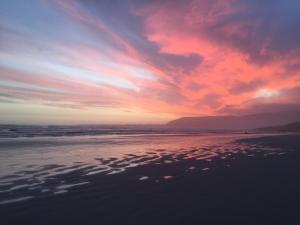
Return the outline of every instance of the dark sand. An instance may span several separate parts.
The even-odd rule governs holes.
[[[113,225],[125,224],[132,225],[156,225],[160,224],[169,225],[201,224],[210,225],[300,225],[300,135],[285,135],[242,140],[244,142],[260,144],[266,147],[278,147],[286,149],[288,153],[281,155],[270,155],[266,157],[264,152],[258,152],[252,157],[242,154],[236,154],[223,160],[204,161],[186,160],[168,164],[150,164],[129,169],[122,173],[109,176],[101,174],[90,176],[90,184],[71,188],[68,193],[56,195],[43,196],[30,200],[12,204],[0,205],[0,225],[12,224],[27,225],[81,224],[90,225],[94,224]],[[80,171],[63,175],[65,180],[75,180]],[[203,170],[209,162],[211,170]],[[148,176],[143,180],[138,179],[144,176]]]

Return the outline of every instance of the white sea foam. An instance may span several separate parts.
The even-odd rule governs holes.
[[[140,181],[145,180],[149,179],[149,177],[147,176],[142,176],[144,177],[140,177],[139,180],[142,180]]]
[[[22,197],[10,199],[0,201],[0,205],[2,205],[12,203],[23,201],[28,200],[34,198],[33,196],[25,196],[23,197]]]
[[[63,189],[67,189],[72,187],[84,185],[90,183],[88,182],[80,182],[82,183],[68,184],[61,185],[55,188],[58,189],[60,190]]]

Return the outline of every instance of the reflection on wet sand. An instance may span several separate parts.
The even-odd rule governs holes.
[[[199,161],[204,162],[199,166],[190,165],[180,173],[185,174],[193,172],[207,174],[214,168],[214,161],[228,161],[225,166],[230,167],[230,160],[234,160],[236,154],[241,154],[247,157],[252,157],[261,153],[265,157],[285,154],[286,150],[275,148],[265,148],[256,143],[235,142],[243,135],[231,134],[203,134],[201,135],[119,135],[103,137],[80,137],[77,141],[76,137],[67,137],[57,138],[57,145],[53,138],[7,139],[0,140],[5,147],[0,151],[1,170],[0,175],[0,204],[7,204],[15,202],[28,200],[38,196],[64,194],[70,189],[88,185],[91,177],[101,174],[111,176],[115,174],[126,172],[128,169],[146,165],[167,165],[184,161],[190,162]],[[155,178],[155,182],[173,179],[174,175],[166,173],[162,178]],[[141,181],[152,180],[147,173],[136,179]],[[27,143],[22,146],[22,142]]]

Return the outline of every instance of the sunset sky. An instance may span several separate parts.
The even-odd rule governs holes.
[[[181,116],[190,116],[256,113],[300,109],[300,0],[169,0],[164,1],[110,0],[0,0],[0,123],[41,124],[130,123],[162,123]]]

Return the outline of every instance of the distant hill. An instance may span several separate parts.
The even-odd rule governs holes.
[[[241,116],[216,116],[194,117],[184,117],[171,121],[166,124],[167,127],[180,128],[204,129],[215,130],[245,130],[258,128],[263,127],[270,127],[283,125],[297,121],[300,121],[300,111],[279,112],[273,113],[256,114]]]
[[[300,132],[300,121],[292,123],[290,123],[286,125],[279,126],[275,126],[260,128],[257,130],[264,131],[272,131],[289,132]]]

